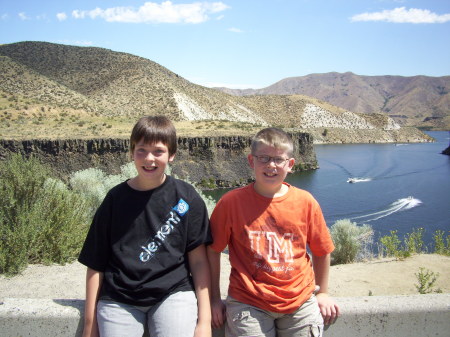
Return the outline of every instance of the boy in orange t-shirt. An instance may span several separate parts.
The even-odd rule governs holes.
[[[331,324],[339,314],[339,307],[328,294],[328,277],[331,253],[334,247],[320,207],[310,193],[287,184],[284,180],[294,165],[292,139],[283,131],[276,128],[268,128],[260,131],[253,139],[248,161],[255,174],[255,182],[245,187],[236,189],[225,194],[218,202],[210,220],[213,239],[213,244],[208,247],[208,255],[212,276],[212,319],[213,327],[219,327],[226,321],[225,336],[236,336],[322,336],[323,324]],[[220,254],[228,245],[231,268],[230,282],[226,304],[226,311],[220,295]],[[312,262],[307,251],[308,246],[312,254]]]

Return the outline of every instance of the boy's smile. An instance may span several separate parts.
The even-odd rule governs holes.
[[[146,171],[153,171],[157,169],[157,167],[153,166],[155,167],[149,167],[145,166],[142,168]]]

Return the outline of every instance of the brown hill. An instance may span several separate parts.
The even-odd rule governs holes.
[[[286,78],[268,87],[260,89],[247,89],[243,90],[220,88],[219,89],[230,94],[239,95],[287,95],[300,94],[320,99],[350,111],[367,114],[376,113],[385,113],[402,125],[439,129],[450,129],[450,76],[439,77],[417,76],[410,77],[394,76],[363,76],[354,74],[350,72],[344,73],[312,74],[307,76]]]
[[[295,131],[310,131],[321,141],[367,142],[424,141],[428,138],[414,130],[403,130],[391,119],[384,114],[369,115],[347,111],[320,100],[303,95],[256,95],[243,97],[230,95],[217,90],[203,87],[192,83],[154,62],[137,56],[96,47],[79,47],[41,42],[21,42],[0,46],[0,126],[0,138],[50,138],[119,136],[129,133],[131,126],[138,116],[159,114],[163,113],[175,121],[192,123],[186,128],[196,135],[202,135],[201,128],[214,135],[221,132],[220,128],[234,127],[233,132],[244,133],[257,127],[272,125],[280,126]],[[222,124],[207,127],[193,122],[218,121]]]

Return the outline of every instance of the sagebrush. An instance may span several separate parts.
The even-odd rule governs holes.
[[[330,233],[336,249],[331,253],[331,264],[345,264],[371,257],[371,246],[373,242],[373,231],[370,225],[365,225],[359,226],[347,219],[343,219],[336,222],[331,226]]]
[[[85,200],[66,188],[63,182],[50,177],[52,172],[35,158],[26,159],[16,153],[7,160],[0,162],[0,226],[0,273],[13,274],[20,272],[30,263],[64,263],[69,262],[76,258],[87,229],[87,204]]]

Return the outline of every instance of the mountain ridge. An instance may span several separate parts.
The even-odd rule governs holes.
[[[351,72],[341,73],[332,72],[320,74],[311,74],[304,76],[285,78],[267,87],[259,89],[241,89],[215,88],[230,94],[242,96],[253,95],[286,95],[301,94],[316,98],[350,111],[367,114],[378,113],[385,113],[402,125],[446,130],[450,128],[450,76],[435,77],[419,75],[409,77],[392,75],[376,76],[357,75]]]
[[[0,46],[0,109],[4,110],[0,120],[5,121],[0,128],[0,137],[5,138],[29,138],[29,133],[36,133],[36,137],[42,137],[40,133],[52,137],[89,137],[106,135],[106,129],[114,130],[125,123],[131,127],[136,118],[145,115],[164,114],[173,120],[181,122],[224,121],[259,127],[273,125],[296,131],[310,132],[321,141],[328,142],[325,130],[329,128],[339,130],[339,138],[349,142],[358,142],[360,136],[345,140],[345,134],[349,129],[355,134],[367,133],[366,141],[429,141],[428,137],[414,130],[408,132],[385,114],[362,114],[343,109],[319,99],[303,95],[256,95],[241,97],[191,83],[177,74],[154,62],[138,56],[96,47],[80,47],[41,42],[21,42]],[[211,135],[217,135],[217,128],[209,130]],[[337,134],[335,130],[329,134]]]

